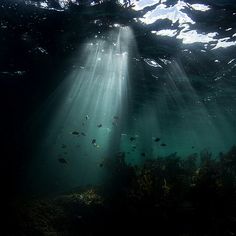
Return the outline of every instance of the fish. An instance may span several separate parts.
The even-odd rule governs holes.
[[[147,155],[143,152],[142,151],[141,156],[145,157]]]
[[[94,146],[96,143],[96,139],[92,139],[92,142],[91,142]]]
[[[85,136],[87,135],[83,132],[81,132],[81,135]]]
[[[79,135],[79,132],[78,131],[74,131],[70,134],[77,135]]]
[[[60,147],[65,148],[68,147],[64,144],[61,144],[63,145]]]
[[[155,142],[159,142],[160,140],[160,138],[155,138],[154,140]]]
[[[167,144],[163,143],[159,146],[165,147],[163,146],[167,146]]]
[[[97,125],[98,128],[101,128],[102,126],[102,124]]]
[[[86,114],[85,119],[88,120],[89,118],[88,114],[87,116]]]
[[[67,160],[64,158],[58,158],[58,161],[63,164],[68,164]]]
[[[130,137],[130,141],[132,142],[133,141],[137,139],[134,137]]]

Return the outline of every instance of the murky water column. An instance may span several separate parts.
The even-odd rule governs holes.
[[[108,33],[105,39],[95,39],[85,43],[78,56],[79,64],[73,67],[77,67],[61,84],[50,97],[45,105],[44,113],[50,111],[52,115],[45,124],[46,130],[37,150],[38,154],[32,163],[31,170],[33,172],[32,183],[36,183],[35,188],[48,189],[53,188],[61,190],[68,189],[81,185],[99,183],[102,179],[102,169],[100,165],[104,157],[112,155],[119,150],[120,134],[125,121],[128,103],[128,89],[129,85],[127,69],[128,63],[129,44],[132,38],[132,31],[127,27],[119,27]],[[76,58],[72,59],[76,62]]]

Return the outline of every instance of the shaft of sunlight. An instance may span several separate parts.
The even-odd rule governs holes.
[[[117,27],[106,35],[106,39],[98,39],[96,38],[85,43],[79,54],[76,69],[60,85],[54,92],[47,102],[45,111],[50,111],[52,116],[45,132],[38,151],[37,163],[32,170],[38,169],[40,173],[35,173],[40,184],[45,184],[49,175],[58,183],[62,183],[64,189],[66,184],[68,188],[80,185],[99,182],[102,175],[102,171],[99,165],[104,157],[107,157],[119,149],[119,144],[116,134],[120,135],[120,131],[124,122],[123,118],[128,106],[128,89],[129,85],[128,70],[129,44],[133,39],[132,32],[129,27]],[[60,163],[59,159],[66,161],[67,165]]]

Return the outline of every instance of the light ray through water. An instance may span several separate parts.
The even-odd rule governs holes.
[[[181,66],[177,61],[173,60],[168,69],[164,82],[159,84],[160,88],[154,97],[143,104],[132,125],[131,129],[133,133],[137,133],[139,137],[137,141],[138,144],[134,154],[130,158],[134,155],[138,156],[143,153],[150,157],[166,156],[176,152],[183,157],[194,153],[199,153],[205,149],[217,155],[220,151],[226,151],[234,144],[235,136],[235,128],[233,124],[233,120],[226,116],[223,108],[214,101],[207,105],[205,104],[203,99],[193,87],[189,78],[186,74]],[[156,137],[161,140],[155,142]]]
[[[84,61],[83,65],[73,71],[69,77],[65,79],[48,100],[46,105],[48,110],[53,109],[51,118],[48,124],[42,140],[38,148],[38,153],[37,161],[33,163],[34,167],[32,168],[33,176],[37,174],[37,178],[33,178],[46,190],[45,183],[50,185],[53,181],[46,181],[49,177],[58,185],[62,185],[64,190],[66,184],[68,189],[79,185],[95,183],[101,181],[102,171],[98,164],[102,162],[102,158],[107,157],[119,151],[119,142],[128,107],[129,95],[128,61],[129,45],[133,37],[132,32],[129,27],[121,27],[115,29],[107,35],[106,40],[100,39],[96,39],[86,43],[80,54],[80,61]],[[37,189],[41,188],[37,185]]]
[[[234,118],[227,117],[222,108],[216,102],[206,105],[203,98],[192,85],[190,79],[181,66],[181,62],[174,59],[168,62],[168,67],[162,76],[163,67],[158,65],[153,59],[143,60],[143,65],[139,59],[138,50],[131,29],[127,27],[116,27],[103,39],[95,39],[85,43],[80,53],[74,62],[76,68],[61,84],[47,101],[45,113],[51,110],[50,121],[46,121],[47,127],[40,146],[37,160],[32,168],[34,179],[40,184],[35,187],[39,190],[41,183],[43,189],[51,188],[53,183],[57,189],[69,189],[75,186],[90,184],[95,184],[105,181],[104,171],[100,166],[104,158],[109,157],[113,158],[119,151],[125,152],[126,160],[134,164],[138,164],[147,158],[152,158],[169,155],[176,152],[182,156],[198,153],[206,148],[216,154],[220,151],[226,151],[234,144],[235,136],[235,129],[233,125]],[[160,74],[160,78],[150,86],[150,80],[143,71],[146,65],[150,66],[154,74]],[[59,159],[66,160],[67,164],[58,162]],[[132,56],[135,62],[130,64]]]

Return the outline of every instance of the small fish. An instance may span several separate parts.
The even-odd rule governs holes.
[[[192,150],[193,149],[196,147],[192,146]]]
[[[63,145],[61,146],[63,149],[67,147],[65,144],[61,144]]]
[[[99,166],[102,167],[104,166],[104,163],[100,163]]]
[[[135,140],[136,138],[134,137],[130,137],[130,140],[131,142]]]
[[[143,152],[142,151],[141,156],[145,157],[147,155]]]
[[[79,132],[78,131],[74,131],[70,134],[77,135],[79,135]]]
[[[160,138],[154,138],[156,139],[153,141],[158,142],[160,141]]]
[[[86,114],[85,119],[88,120],[89,118],[88,114],[87,116]]]
[[[96,139],[92,139],[92,142],[91,142],[94,146],[96,143]]]
[[[69,163],[65,160],[67,159],[62,158],[58,158],[58,161],[63,164],[67,164]]]
[[[164,146],[162,147],[167,146],[167,144],[163,143],[159,146]]]
[[[81,135],[85,136],[87,135],[83,132],[81,132]]]
[[[102,126],[102,124],[97,125],[98,128],[101,128]]]

